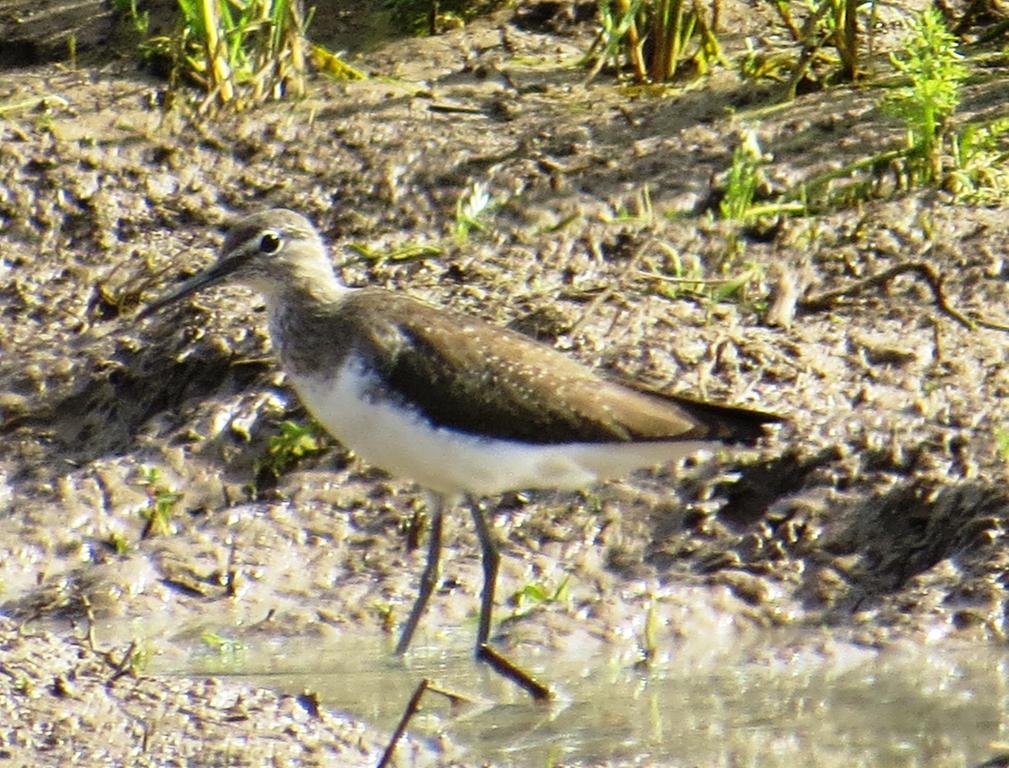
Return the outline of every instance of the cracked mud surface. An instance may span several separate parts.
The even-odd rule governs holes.
[[[0,705],[11,710],[30,700],[28,719],[76,718],[65,702],[108,698],[106,744],[95,744],[77,720],[71,737],[25,724],[23,742],[5,746],[17,758],[45,745],[55,765],[77,748],[184,758],[204,736],[184,731],[175,745],[153,746],[134,723],[151,712],[176,713],[201,685],[217,685],[198,721],[228,720],[227,707],[252,708],[256,716],[231,720],[252,750],[269,742],[280,760],[373,764],[378,737],[332,715],[304,718],[296,701],[261,689],[142,676],[104,685],[115,669],[79,638],[86,623],[131,627],[107,641],[115,657],[138,635],[165,642],[213,631],[246,643],[274,637],[391,636],[411,605],[424,554],[409,550],[405,530],[425,499],[418,489],[363,465],[336,444],[251,495],[258,464],[281,421],[305,416],[271,359],[261,304],[241,289],[217,289],[141,325],[131,318],[139,305],[206,263],[233,215],[276,205],[302,211],[319,226],[348,285],[382,285],[519,328],[593,365],[658,386],[783,413],[790,420],[750,453],[701,458],[687,467],[660,469],[580,494],[514,494],[487,504],[503,548],[495,642],[539,666],[553,655],[604,653],[629,666],[639,659],[647,617],[656,622],[659,656],[737,644],[772,628],[807,629],[849,648],[1006,640],[1006,471],[996,436],[1007,422],[1006,333],[962,327],[938,312],[925,285],[910,276],[784,327],[769,325],[762,300],[782,272],[798,275],[811,294],[832,289],[921,255],[946,277],[947,298],[961,311],[1006,324],[1005,211],[957,205],[941,192],[921,191],[847,211],[785,221],[768,235],[751,238],[729,273],[757,270],[749,300],[719,303],[669,294],[654,273],[669,272],[671,253],[716,275],[733,228],[701,214],[747,120],[747,107],[771,96],[727,73],[670,98],[633,97],[567,66],[585,47],[587,27],[559,32],[518,24],[508,12],[436,38],[398,42],[368,54],[367,68],[392,77],[344,84],[315,80],[310,98],[197,125],[155,106],[161,83],[120,66],[40,67],[0,77],[0,100],[57,92],[67,103],[0,123],[0,580],[4,613],[13,622],[0,625],[5,656]],[[879,112],[872,92],[843,91],[805,96],[758,122],[771,184],[804,177],[899,139],[900,129]],[[420,631],[428,643],[473,632],[482,572],[467,514],[448,520],[443,579]],[[488,228],[461,244],[452,236],[456,201],[476,181],[499,202]],[[165,535],[143,536],[152,493],[143,468],[157,467],[161,486],[181,494]],[[556,588],[569,573],[569,598],[515,613],[507,598],[531,583]],[[983,115],[999,88],[993,82],[967,88],[966,111]],[[352,243],[379,254],[422,243],[441,250],[419,258],[368,259]],[[62,696],[52,686],[76,662],[78,695]],[[52,659],[43,672],[16,666],[31,657]],[[646,186],[655,216],[641,209]],[[322,752],[297,753],[309,740]]]

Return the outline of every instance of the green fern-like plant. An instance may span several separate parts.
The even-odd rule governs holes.
[[[942,180],[942,161],[950,132],[949,121],[960,102],[960,88],[968,73],[957,48],[955,36],[947,29],[940,13],[932,7],[916,17],[902,53],[890,55],[895,68],[910,82],[884,101],[884,107],[904,121],[907,134],[907,170],[910,184],[936,184]]]

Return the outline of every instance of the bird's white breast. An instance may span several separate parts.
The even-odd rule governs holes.
[[[397,402],[376,398],[375,375],[366,370],[359,359],[350,358],[330,378],[292,374],[292,382],[306,408],[331,434],[366,461],[398,477],[412,480],[439,493],[489,495],[506,491],[539,488],[573,489],[588,486],[602,479],[624,475],[632,470],[677,460],[700,449],[720,446],[710,441],[683,441],[591,444],[585,443],[535,444],[481,437],[434,426],[417,412],[400,406]]]

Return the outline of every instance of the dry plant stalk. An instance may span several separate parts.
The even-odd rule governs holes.
[[[221,102],[226,104],[234,99],[233,74],[224,54],[223,45],[219,32],[221,28],[220,15],[216,0],[203,0],[201,7],[206,34],[205,41],[205,52],[208,64],[209,89],[212,93],[216,91]]]

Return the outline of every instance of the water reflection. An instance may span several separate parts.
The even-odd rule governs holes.
[[[421,714],[411,723],[410,733],[446,751],[446,757],[468,763],[525,766],[575,765],[754,766],[934,767],[976,765],[991,757],[1006,740],[1006,676],[1009,654],[1000,648],[918,649],[912,646],[880,653],[854,650],[827,658],[811,652],[736,661],[674,659],[646,670],[598,658],[583,660],[539,657],[522,661],[558,687],[559,701],[540,706],[471,660],[468,644],[443,650],[419,646],[405,662],[392,658],[388,647],[372,638],[344,638],[322,648],[318,641],[277,640],[255,647],[197,642],[182,655],[163,655],[151,672],[237,676],[296,695],[307,689],[318,693],[324,706],[345,711],[391,732],[418,681],[424,676],[474,699],[455,708],[443,697],[427,695]]]

